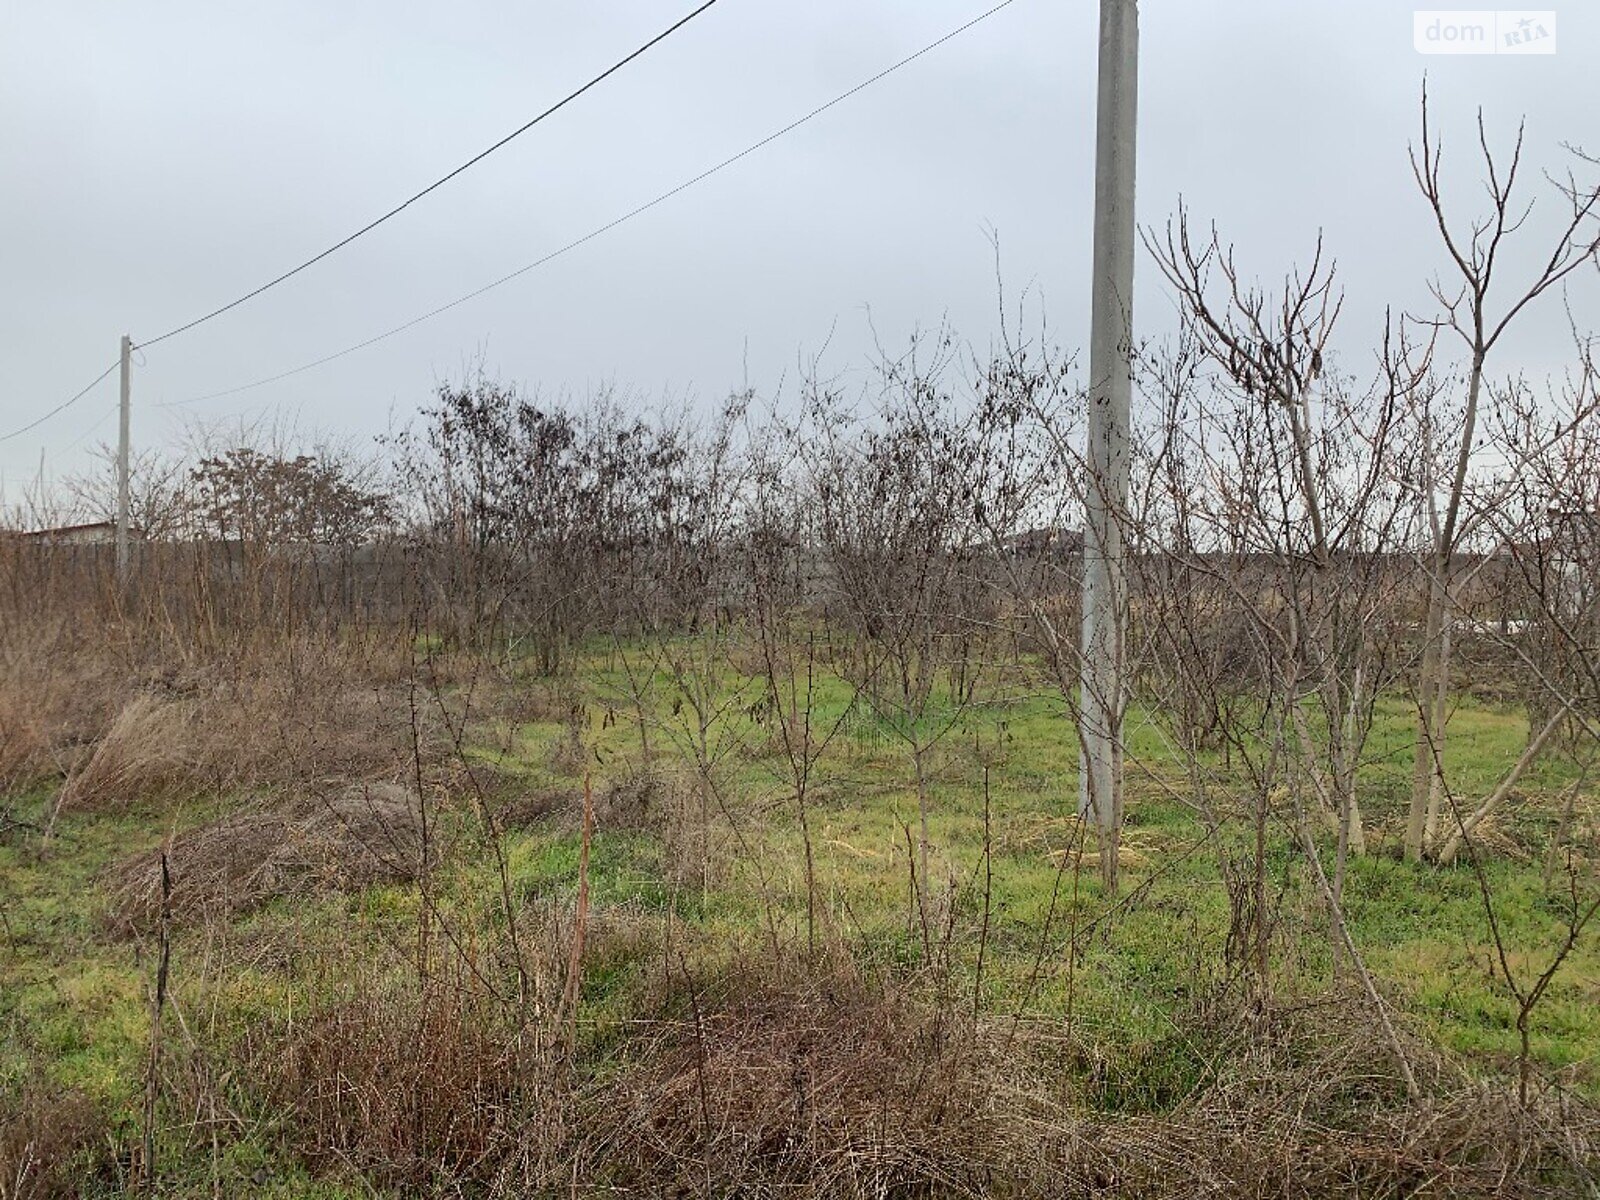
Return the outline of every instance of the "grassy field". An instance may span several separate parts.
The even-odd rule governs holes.
[[[611,654],[596,650],[570,681],[514,680],[454,737],[434,727],[429,761],[414,764],[429,807],[416,871],[393,878],[291,887],[257,905],[172,918],[161,1050],[152,1071],[152,989],[162,951],[158,919],[128,919],[126,873],[173,838],[272,802],[274,788],[173,789],[62,813],[45,841],[57,788],[43,783],[12,799],[0,860],[0,1092],[35,1105],[33,1143],[74,1163],[83,1193],[112,1192],[139,1177],[149,1129],[161,1194],[299,1196],[488,1192],[444,1181],[472,1157],[445,1133],[437,1159],[457,1164],[427,1183],[391,1177],[378,1160],[432,1137],[433,1110],[471,1102],[473,1092],[505,1057],[460,1040],[462,1029],[490,1028],[491,997],[571,1018],[572,1042],[559,1056],[584,1082],[574,1110],[656,1063],[671,1029],[711,1026],[737,1006],[749,963],[809,963],[830,979],[847,963],[851,984],[1028,1045],[1061,1112],[1134,1121],[1180,1112],[1236,1071],[1241,1033],[1262,1009],[1368,1030],[1375,1020],[1329,951],[1328,916],[1281,816],[1271,826],[1266,876],[1272,892],[1271,974],[1247,988],[1228,946],[1232,909],[1219,862],[1250,854],[1252,832],[1242,820],[1210,833],[1189,802],[1185,771],[1150,713],[1133,715],[1123,890],[1107,897],[1095,876],[1093,842],[1075,820],[1076,742],[1058,701],[1021,685],[957,715],[932,754],[930,921],[912,899],[918,801],[903,741],[834,679],[820,686],[813,727],[839,730],[820,757],[806,807],[817,897],[807,905],[806,850],[787,768],[754,678],[720,676],[710,790],[694,765],[694,716],[665,675],[650,681],[651,760],[643,759],[627,678]],[[1351,929],[1408,1045],[1493,1089],[1515,1074],[1517,1005],[1500,973],[1476,871],[1402,863],[1397,849],[1412,760],[1407,706],[1386,702],[1360,779],[1372,853],[1353,862],[1345,893]],[[1565,870],[1547,884],[1544,845],[1569,768],[1556,756],[1526,778],[1516,803],[1481,840],[1483,876],[1511,967],[1531,986],[1564,938]],[[1600,936],[1585,934],[1535,1011],[1531,1043],[1538,1078],[1600,1100]],[[1520,712],[1467,701],[1449,725],[1449,767],[1463,797],[1481,795],[1519,753],[1528,730]],[[319,1071],[381,1095],[415,1076],[377,1074],[429,1046],[441,1089],[427,1102],[362,1118],[396,1130],[346,1137],[350,1116],[312,1082]],[[425,1040],[395,1049],[369,1016],[384,1005],[406,1013],[419,999],[449,1014],[450,1052],[426,1040],[431,1017],[405,1027]],[[571,1167],[574,1193],[622,1185],[598,1153]],[[581,919],[583,971],[575,1012],[561,1007],[564,968]],[[519,983],[506,952],[508,932],[537,978]],[[328,1028],[349,1036],[348,1059],[330,1068]],[[1578,826],[1592,852],[1597,811],[1585,796]],[[584,777],[594,796],[594,832],[585,850]],[[3,1196],[55,1194],[0,1182]],[[466,690],[457,682],[443,692],[458,712]]]

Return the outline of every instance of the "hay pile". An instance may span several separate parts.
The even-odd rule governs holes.
[[[287,806],[238,813],[175,836],[165,848],[171,877],[171,915],[176,922],[190,923],[242,913],[277,898],[356,890],[379,883],[415,880],[423,866],[422,810],[415,793],[393,784],[361,784]],[[133,856],[113,868],[107,880],[113,926],[123,933],[153,928],[161,913],[161,847]]]

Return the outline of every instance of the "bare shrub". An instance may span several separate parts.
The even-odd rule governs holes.
[[[188,922],[236,915],[278,898],[357,890],[379,883],[415,880],[424,868],[421,812],[417,796],[396,785],[350,785],[329,798],[303,799],[293,805],[231,815],[174,837],[165,849],[172,880],[171,911],[175,919]],[[126,932],[148,929],[158,918],[161,905],[161,848],[135,855],[113,868],[107,879],[114,926]]]
[[[1146,1116],[1093,1112],[1081,1103],[1098,1050],[1055,1028],[1029,1027],[1018,1037],[923,996],[915,980],[869,982],[847,962],[764,957],[701,970],[668,956],[663,979],[645,996],[627,1043],[578,1043],[570,1057],[548,1021],[519,1016],[490,987],[483,962],[456,957],[431,976],[339,978],[338,1001],[281,1026],[252,1028],[228,1057],[278,1122],[281,1145],[320,1176],[356,1171],[372,1186],[496,1196],[610,1189],[625,1194],[692,1196],[1114,1196],[1128,1200],[1255,1196],[1319,1200],[1341,1197],[1564,1197],[1592,1191],[1600,1113],[1556,1092],[1525,1108],[1509,1089],[1470,1082],[1441,1057],[1407,1047],[1427,1086],[1415,1099],[1392,1051],[1348,996],[1264,1012],[1252,1003],[1206,1005],[1173,1029],[1194,1060],[1200,1077],[1170,1109]],[[584,957],[590,967],[654,954],[626,922]],[[559,942],[559,922],[540,926],[549,951]],[[1133,1070],[1154,1078],[1164,1065],[1130,1059]]]
[[[917,795],[918,817],[916,901],[927,948],[934,861],[931,822],[936,754],[972,708],[988,660],[982,632],[993,624],[983,592],[969,577],[974,542],[972,474],[980,451],[969,422],[944,381],[951,339],[941,335],[928,362],[926,346],[917,338],[902,359],[881,365],[879,411],[871,423],[859,422],[838,396],[819,385],[809,385],[805,457],[809,487],[816,497],[817,543],[828,582],[824,593],[849,627],[844,674],[862,707],[904,752]]]

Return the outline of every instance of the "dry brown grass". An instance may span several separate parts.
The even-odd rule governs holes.
[[[559,1109],[548,1101],[555,1075],[531,1042],[509,1037],[502,1010],[459,969],[434,980],[420,994],[366,990],[284,1031],[277,1030],[242,1051],[269,1107],[292,1116],[282,1134],[291,1152],[314,1171],[337,1174],[353,1167],[378,1186],[447,1189],[450,1184],[490,1184],[536,1172],[540,1151],[560,1147]]]
[[[616,955],[638,957],[653,978],[630,1019],[571,1050],[555,1007],[516,1004],[478,931],[471,940],[483,957],[441,956],[427,973],[325,970],[335,982],[318,1009],[250,1030],[223,1054],[231,1076],[247,1084],[287,1152],[318,1176],[349,1177],[412,1194],[862,1197],[1287,1198],[1291,1200],[1548,1200],[1593,1195],[1600,1121],[1593,1109],[1552,1093],[1525,1110],[1508,1091],[1473,1083],[1416,1046],[1424,1094],[1409,1099],[1390,1053],[1357,1002],[1340,997],[1267,1016],[1249,1006],[1211,1011],[1182,1033],[1209,1048],[1211,1076],[1168,1113],[1140,1116],[1095,1111],[1083,1102],[1086,1048],[1063,1026],[1029,1026],[1013,1038],[1007,1021],[974,1021],[965,1004],[941,1002],[927,979],[868,980],[845,957],[810,963],[759,955],[708,968],[668,957],[634,925],[586,953],[589,969],[616,970]],[[559,962],[560,921],[527,924],[537,962]],[[536,995],[554,997],[559,979],[538,980]]]
[[[109,1188],[118,1176],[110,1124],[102,1107],[77,1090],[62,1091],[30,1085],[16,1095],[0,1100],[0,1200],[72,1200],[98,1184]]]
[[[349,592],[271,555],[240,556],[229,546],[145,546],[138,575],[127,587],[116,586],[108,552],[52,550],[0,543],[0,788],[11,795],[65,782],[65,806],[131,803],[171,791],[191,793],[329,776],[389,778],[411,754],[413,677],[436,676],[448,686],[455,673],[479,667],[450,657],[418,663],[417,640],[388,586],[405,584],[397,575],[374,595]],[[436,724],[423,710],[420,732],[432,750]]]
[[[161,854],[166,853],[172,878],[171,913],[181,923],[227,918],[278,898],[357,890],[379,883],[416,879],[423,866],[422,812],[415,794],[393,784],[351,784],[286,805],[269,806],[234,814],[173,837],[165,847],[136,855],[113,867],[106,880],[114,928],[127,932],[149,929],[159,917],[161,898]]]
[[[1223,1062],[1223,1078],[1190,1098],[1167,1116],[1103,1121],[1096,1134],[1097,1150],[1123,1196],[1146,1200],[1190,1198],[1282,1197],[1300,1200],[1378,1197],[1417,1200],[1543,1200],[1594,1195],[1600,1160],[1600,1115],[1579,1101],[1553,1094],[1523,1110],[1511,1088],[1477,1084],[1453,1075],[1435,1079],[1427,1094],[1409,1099],[1372,1036],[1351,1024],[1340,1037],[1298,1036],[1316,1050],[1297,1065],[1258,1049]]]
[[[113,657],[90,645],[67,621],[43,621],[20,627],[8,623],[0,632],[0,788],[9,793],[26,789],[49,777],[59,778],[82,762],[116,710],[113,704],[108,712],[108,698],[117,694],[123,670]]]
[[[138,691],[125,700],[75,769],[70,770],[60,793],[61,811],[117,808],[174,795],[197,795],[237,788],[313,780],[332,774],[376,778],[405,771],[412,733],[404,695],[335,678],[298,682],[265,673],[246,680],[205,680],[174,696]],[[418,713],[424,739],[432,727],[425,713]]]
[[[301,784],[332,776],[384,779],[410,772],[414,734],[424,759],[434,762],[440,755],[438,721],[423,699],[412,694],[402,665],[392,661],[394,647],[318,640],[287,643],[271,652],[259,651],[244,662],[221,660],[204,664],[176,680],[172,686],[192,706],[196,716],[194,773],[196,785],[208,791],[281,783]]]
[[[1556,1092],[1523,1110],[1510,1090],[1473,1083],[1418,1045],[1412,1048],[1426,1093],[1408,1097],[1397,1065],[1358,1000],[1342,997],[1265,1017],[1245,1006],[1223,1020],[1214,1012],[1187,1035],[1213,1048],[1215,1077],[1165,1115],[1138,1117],[1091,1113],[1077,1097],[1071,1033],[1037,1031],[1018,1040],[933,1004],[871,986],[850,968],[775,973],[768,965],[700,986],[680,981],[674,1016],[633,1047],[604,1092],[604,1134],[586,1139],[587,1162],[623,1169],[625,1185],[685,1195],[1116,1197],[1137,1200],[1192,1198],[1554,1198],[1594,1194],[1600,1166],[1600,1113]]]
[[[1039,1140],[1042,1131],[1067,1127],[1049,1090],[1033,1088],[1030,1073],[1002,1072],[1000,1046],[959,1016],[918,1005],[905,996],[875,988],[846,965],[812,973],[748,964],[716,983],[679,980],[674,1016],[629,1051],[629,1064],[605,1093],[602,1136],[588,1148],[594,1170],[604,1161],[623,1174],[624,1185],[678,1195],[914,1196],[923,1195],[1049,1194]]]
[[[1523,1112],[1512,1095],[1469,1089],[1453,1096],[1371,1113],[1351,1128],[1327,1124],[1305,1097],[1211,1099],[1180,1118],[1107,1124],[1101,1128],[1100,1151],[1112,1162],[1119,1195],[1142,1200],[1230,1200],[1235,1197],[1281,1197],[1297,1200],[1388,1198],[1414,1200],[1567,1200],[1594,1194],[1593,1132],[1562,1128],[1547,1114]]]
[[[148,645],[88,644],[69,632],[40,625],[23,631],[0,649],[0,790],[13,795],[58,782],[60,811],[124,807],[150,801],[283,784],[301,785],[330,776],[389,780],[413,772],[415,748],[430,768],[445,758],[441,721],[424,688],[412,688],[400,636],[352,638],[300,635],[204,655],[174,652],[158,638]]]
[[[252,1108],[272,1117],[281,1149],[317,1176],[347,1178],[353,1171],[370,1184],[408,1194],[525,1197],[569,1182],[571,1136],[579,1115],[574,1105],[572,1062],[566,1017],[556,1001],[562,982],[549,966],[562,958],[563,927],[548,908],[519,913],[520,941],[513,942],[497,920],[456,914],[449,933],[422,954],[415,945],[390,944],[388,954],[333,962],[324,957],[301,958],[300,966],[316,1000],[309,1008],[249,1027],[243,1037],[219,1048],[217,1058],[232,1077],[245,1082]],[[600,946],[612,938],[602,929]]]
[[[69,773],[59,794],[58,809],[63,812],[126,807],[183,786],[192,778],[191,745],[193,714],[190,706],[137,692],[121,707],[82,765]]]

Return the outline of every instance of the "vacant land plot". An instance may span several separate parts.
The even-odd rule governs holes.
[[[675,1194],[1574,1195],[1591,1186],[1600,1082],[1600,946],[1580,937],[1529,1011],[1506,980],[1531,989],[1564,946],[1599,814],[1581,789],[1559,856],[1551,857],[1552,819],[1575,776],[1558,756],[1526,775],[1515,801],[1475,840],[1476,863],[1408,864],[1398,854],[1412,759],[1405,699],[1383,703],[1359,777],[1368,853],[1350,859],[1342,906],[1377,997],[1336,940],[1296,822],[1332,857],[1332,830],[1282,804],[1256,826],[1243,769],[1208,754],[1207,804],[1156,714],[1134,712],[1120,891],[1102,889],[1094,834],[1076,816],[1076,741],[1071,721],[1025,660],[959,700],[942,684],[924,717],[928,749],[830,669],[813,672],[805,777],[798,788],[781,705],[752,657],[721,647],[697,673],[670,668],[708,645],[593,644],[560,679],[453,659],[424,641],[397,677],[346,670],[357,744],[328,709],[306,730],[292,714],[327,678],[284,673],[246,699],[209,679],[132,695],[139,722],[186,736],[113,763],[130,707],[110,712],[63,785],[37,779],[8,797],[0,862],[4,1195],[92,1194],[154,1179],[163,1195],[335,1195],[647,1191]],[[1450,719],[1455,775],[1465,793],[1489,788],[1528,737],[1520,711],[1469,700]],[[200,736],[228,710],[228,726],[278,723],[250,758]]]

